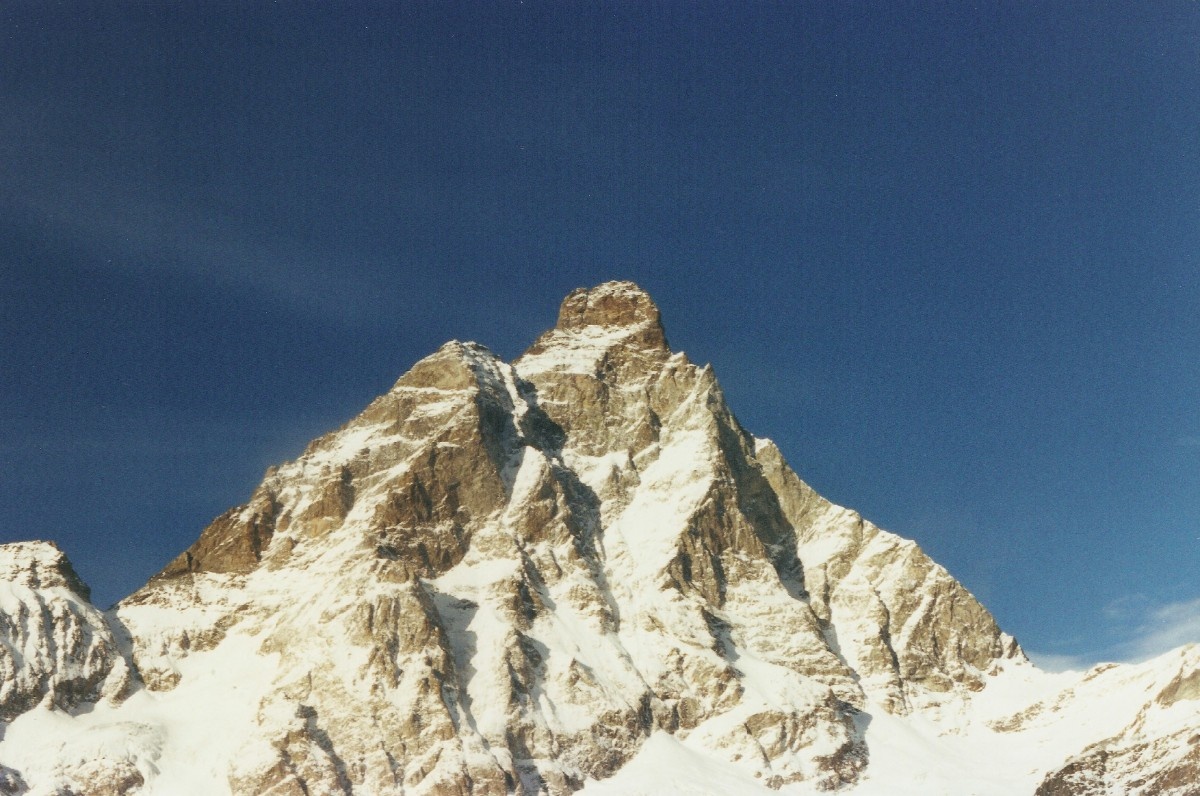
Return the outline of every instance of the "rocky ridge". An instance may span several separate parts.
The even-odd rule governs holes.
[[[88,601],[89,593],[60,549],[51,542],[28,542],[3,545],[4,556],[0,556],[0,720],[8,721],[40,704],[67,711],[87,702],[124,696],[130,684],[129,670],[105,618]]]
[[[1160,794],[1190,794],[1200,792],[1200,683],[1200,647],[1192,645],[1137,667],[1101,666],[1091,671],[1081,684],[1056,695],[1052,702],[1037,702],[1020,720],[1036,724],[1047,713],[1051,715],[1087,710],[1087,705],[1111,699],[1114,694],[1136,693],[1142,698],[1123,708],[1120,722],[1109,720],[1094,739],[1072,754],[1061,766],[1047,774],[1036,790],[1035,796],[1101,796],[1117,792],[1129,796],[1156,796]]]
[[[771,789],[870,791],[875,727],[905,724],[1002,739],[1034,737],[1078,705],[1060,692],[1056,703],[1033,686],[997,711],[988,696],[1039,677],[1018,646],[964,588],[916,546],[821,498],[793,472],[774,443],[748,435],[730,411],[712,371],[669,349],[657,306],[636,284],[618,282],[575,291],[564,300],[557,323],[511,365],[478,344],[451,342],[420,362],[344,427],[314,441],[299,458],[269,471],[248,502],[217,518],[191,547],[105,617],[95,612],[61,555],[0,548],[0,576],[29,600],[47,594],[72,605],[80,620],[52,617],[42,635],[85,626],[90,645],[53,649],[95,650],[87,677],[54,681],[79,668],[70,654],[32,671],[6,717],[19,732],[37,700],[69,715],[86,701],[96,705],[81,721],[106,741],[88,792],[283,794],[567,794],[619,774],[656,737],[667,736]],[[1026,778],[1044,793],[1090,793],[1088,783],[1165,760],[1165,781],[1189,764],[1189,738],[1162,737],[1157,713],[1138,730],[1136,710],[1107,736],[1082,737],[1070,760],[1048,760]],[[43,760],[24,748],[18,731],[0,750],[7,771],[42,794],[78,781],[80,741]],[[1194,716],[1193,659],[1182,660],[1169,715]],[[160,718],[163,710],[198,709],[202,713],[177,726]]]

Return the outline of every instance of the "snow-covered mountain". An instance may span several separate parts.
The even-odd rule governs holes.
[[[821,498],[792,471],[775,445],[740,428],[710,371],[669,350],[656,306],[640,287],[619,281],[570,294],[555,325],[511,365],[478,344],[451,342],[420,362],[347,425],[313,442],[297,460],[270,470],[247,504],[223,514],[146,586],[101,615],[58,548],[39,541],[0,546],[0,793],[57,794],[569,794],[710,794],[838,791],[855,794],[1200,794],[1200,649],[1191,646],[1138,666],[1102,666],[1083,674],[1050,675],[1037,670],[972,595],[914,545]]]

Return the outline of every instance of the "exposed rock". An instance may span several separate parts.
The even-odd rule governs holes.
[[[103,615],[87,602],[87,591],[59,547],[44,541],[0,545],[0,721],[10,720],[41,703],[64,710],[104,698],[120,700],[130,686],[130,672]]]
[[[163,735],[157,728],[143,723],[118,722],[93,726],[72,738],[70,745],[63,745],[60,755],[50,770],[47,782],[33,782],[33,792],[69,796],[130,796],[141,791],[146,782],[157,773],[157,763],[162,753]]]
[[[1183,701],[1200,701],[1200,669],[1186,670],[1182,669],[1158,695],[1155,701],[1166,708]]]
[[[243,573],[255,568],[274,533],[278,509],[276,497],[266,486],[257,489],[249,504],[231,509],[213,521],[196,543],[169,563],[156,578],[167,579],[198,571],[225,573]]]
[[[1047,776],[1036,791],[1035,796],[1107,796],[1116,792],[1133,796],[1195,796],[1200,790],[1200,732],[1192,728],[1180,733],[1157,737],[1152,741],[1137,743],[1122,743],[1119,738],[1087,749],[1062,768]]]
[[[1090,787],[1173,794],[1194,771],[1194,744],[1179,726],[1159,733],[1160,717],[1191,719],[1199,687],[1190,657],[1167,676],[1121,668],[977,720],[976,695],[997,678],[1033,676],[1021,650],[968,591],[914,545],[827,501],[798,479],[774,444],[746,433],[730,410],[712,371],[669,349],[655,303],[638,286],[623,281],[575,291],[562,303],[557,324],[510,366],[478,344],[451,342],[421,361],[347,425],[312,442],[298,459],[270,470],[249,501],[216,519],[188,550],[105,618],[85,603],[86,591],[58,551],[43,544],[0,552],[0,720],[12,720],[39,703],[69,709],[97,700],[119,701],[133,681],[117,647],[127,648],[146,689],[110,714],[149,717],[134,723],[81,714],[83,730],[41,757],[16,743],[20,765],[0,770],[0,786],[43,793],[431,794],[566,794],[624,772],[651,740],[665,737],[771,788],[853,789],[872,771],[869,724],[914,720],[907,733],[1046,733],[1106,685],[1149,693],[1147,709],[1078,734],[1080,754],[1025,773],[1025,792],[1091,793]]]
[[[19,773],[5,766],[0,765],[0,795],[5,796],[24,796],[28,791],[28,787]]]
[[[758,456],[797,537],[797,547],[813,609],[842,655],[861,677],[864,688],[893,712],[904,713],[913,707],[912,700],[934,704],[965,691],[979,691],[1002,661],[1026,659],[1014,639],[1002,633],[989,613],[964,587],[911,542],[879,529],[855,513],[835,506],[817,495],[790,470],[772,442],[762,441]]]
[[[0,546],[0,581],[24,587],[31,590],[65,588],[83,600],[90,601],[90,590],[79,577],[61,549],[52,541],[11,542]]]
[[[1200,789],[1200,648],[1194,645],[1163,656],[1165,661],[1176,660],[1173,672],[1163,667],[1144,667],[1129,674],[1118,668],[1095,670],[1091,673],[1092,687],[1116,686],[1119,677],[1129,677],[1151,693],[1158,692],[1117,734],[1092,743],[1046,776],[1037,789],[1036,796],[1106,796],[1115,792],[1131,796],[1196,796]]]
[[[666,348],[667,344],[658,308],[647,293],[631,281],[605,283],[592,288],[580,288],[573,291],[562,301],[555,329],[546,334],[530,349],[530,353],[538,352],[553,344],[555,332],[589,332],[593,326],[605,331],[616,329],[627,329],[638,335],[631,342],[641,347]]]

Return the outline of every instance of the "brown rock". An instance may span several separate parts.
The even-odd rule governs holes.
[[[274,533],[279,506],[274,493],[264,485],[258,488],[248,504],[231,509],[213,521],[194,544],[168,564],[156,579],[170,579],[194,572],[245,573],[257,566]]]
[[[555,328],[562,330],[580,330],[589,326],[612,327],[624,327],[645,326],[658,329],[659,335],[659,344],[665,346],[659,310],[649,295],[633,282],[607,282],[594,288],[580,288],[573,291],[562,302]]]

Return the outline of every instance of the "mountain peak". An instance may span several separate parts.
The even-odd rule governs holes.
[[[577,288],[567,295],[561,305],[556,325],[541,335],[518,361],[523,371],[531,373],[547,369],[590,370],[609,350],[620,349],[649,355],[656,360],[665,357],[670,351],[658,308],[648,293],[635,283],[628,281],[611,281],[589,288]]]
[[[579,288],[571,292],[562,302],[556,328],[564,331],[581,329],[589,326],[622,327],[649,325],[661,328],[660,312],[648,293],[635,283],[628,281],[610,281],[591,288]]]
[[[827,501],[800,480],[775,446],[744,431],[727,405],[712,370],[668,350],[655,302],[633,282],[612,282],[568,294],[555,325],[512,365],[478,344],[452,341],[419,362],[359,415],[267,474],[246,504],[226,511],[148,585],[103,615],[79,597],[63,554],[47,542],[0,547],[0,793],[320,794],[570,796],[574,793],[683,792],[667,781],[689,770],[730,772],[732,784],[699,782],[698,794],[773,789],[877,793],[893,782],[925,781],[927,793],[1032,793],[1091,794],[1093,783],[1131,783],[1123,792],[1181,796],[1194,793],[1197,649],[1136,669],[1096,670],[1077,683],[1043,680],[970,592],[916,546]],[[1042,751],[1060,728],[1071,734]]]
[[[86,600],[90,598],[90,590],[79,577],[64,553],[53,541],[27,541],[0,545],[0,581],[7,581],[33,589],[42,588],[64,587]]]
[[[0,544],[0,740],[8,740],[12,720],[38,706],[69,712],[82,703],[123,699],[131,683],[130,672],[106,619],[88,601],[89,590],[76,573],[63,551],[52,541],[31,541]],[[25,787],[19,775],[0,764],[0,793],[26,793]]]

